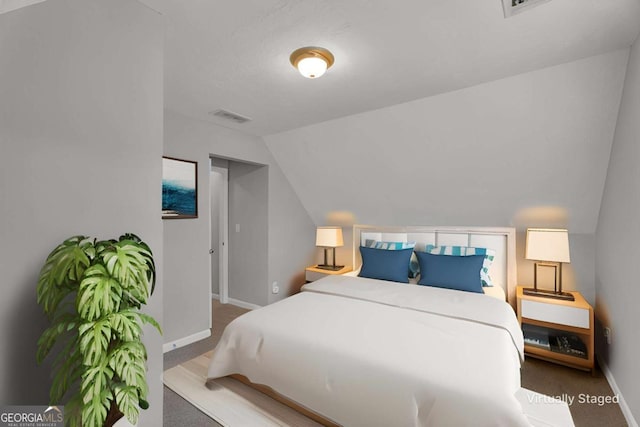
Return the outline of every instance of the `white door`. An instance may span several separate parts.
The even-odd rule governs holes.
[[[227,244],[228,240],[228,169],[214,166],[211,169],[210,177],[211,201],[210,199],[211,213],[211,243],[210,247],[211,259],[211,292],[213,297],[218,297],[221,303],[228,303],[228,248]]]

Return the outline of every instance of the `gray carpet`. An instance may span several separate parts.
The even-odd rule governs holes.
[[[576,427],[621,427],[628,426],[618,404],[606,404],[601,406],[594,404],[578,403],[579,394],[588,394],[592,396],[612,396],[613,393],[605,378],[599,370],[594,377],[589,373],[530,358],[526,359],[522,371],[522,386],[537,392],[553,396],[575,396],[575,401],[570,408]],[[168,369],[198,356],[214,348],[227,324],[236,317],[248,311],[232,305],[222,305],[214,299],[213,304],[212,337],[170,352],[164,355],[164,369]],[[220,426],[216,422],[209,418],[167,387],[164,387],[164,427],[189,426],[198,427]]]
[[[588,372],[562,366],[536,359],[527,357],[522,370],[522,377],[521,381],[522,387],[544,394],[552,396],[568,396],[573,397],[574,401],[570,408],[576,427],[624,427],[628,425],[618,404],[605,404],[601,406],[596,404],[579,402],[580,395],[601,396],[615,396],[602,372],[598,369],[594,377]]]
[[[208,338],[164,354],[164,370],[168,369],[192,359],[213,349],[220,338],[224,329],[228,323],[248,310],[228,304],[221,304],[216,300],[212,300],[213,307],[212,330],[212,335]],[[164,400],[163,423],[164,427],[176,427],[181,426],[200,427],[221,426],[216,422],[205,415],[165,385],[164,390]]]

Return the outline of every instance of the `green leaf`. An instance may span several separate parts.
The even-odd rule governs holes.
[[[133,240],[129,240],[121,238],[122,239],[101,253],[102,258],[108,272],[119,281],[124,289],[135,297],[138,303],[146,303],[149,295],[149,283],[155,280],[155,267],[151,251],[146,244]]]
[[[161,327],[157,321],[152,317],[143,313],[137,313],[140,318],[145,324],[149,324],[153,326],[158,330],[161,335],[163,334],[162,331]]]
[[[111,314],[108,318],[112,329],[117,335],[120,340],[125,341],[130,341],[139,340],[142,332],[140,325],[137,320],[138,314],[134,309],[127,309],[119,312]]]
[[[110,390],[110,382],[114,375],[114,371],[109,367],[106,358],[94,366],[90,367],[83,373],[81,386],[82,400],[85,405],[95,399],[96,396],[101,396],[101,392],[105,390]]]
[[[137,387],[140,398],[146,398],[148,391],[146,380],[146,363],[147,355],[144,345],[140,342],[128,342],[123,344],[112,352],[109,358],[109,365],[122,382],[129,386]]]
[[[111,381],[113,377],[113,371],[108,365],[105,358],[95,366],[87,369],[83,375],[81,387],[82,401],[82,427],[99,427],[103,426],[113,399],[113,395],[110,386]]]
[[[102,317],[119,310],[120,305],[122,298],[122,289],[117,279],[111,276],[103,265],[98,264],[92,266],[86,270],[85,277],[81,282],[76,304],[79,313],[82,318],[90,321]]]
[[[135,425],[138,420],[139,412],[138,405],[139,401],[137,388],[133,386],[119,385],[114,386],[114,394],[118,408],[124,415],[131,424]]]
[[[79,329],[80,341],[80,351],[83,357],[83,363],[87,366],[92,366],[97,364],[106,357],[112,334],[110,323],[108,319],[103,319],[95,322],[88,322],[81,325]]]
[[[146,400],[142,399],[139,399],[139,404],[140,408],[144,410],[148,409],[150,405],[149,404]]]
[[[96,393],[89,402],[84,402],[82,410],[82,427],[102,427],[107,417],[113,396],[111,390],[107,389]]]
[[[66,240],[51,252],[41,270],[37,287],[37,300],[43,307],[45,313],[51,315],[55,312],[58,305],[67,295],[77,289],[78,284],[95,255],[95,249],[91,240],[84,236],[76,236]]]
[[[82,362],[82,356],[79,349],[78,342],[78,338],[77,334],[73,334],[73,339],[69,339],[64,349],[60,352],[53,365],[55,374],[54,374],[52,386],[50,390],[50,398],[52,402],[61,402],[68,390],[78,382],[84,372],[85,368]]]
[[[65,405],[64,410],[65,425],[68,427],[82,427],[81,421],[82,421],[82,397],[80,393],[75,393]],[[58,403],[52,401],[51,404],[53,405]]]
[[[122,236],[120,236],[119,241],[130,240],[142,247],[148,255],[147,256],[147,264],[149,268],[147,275],[148,281],[151,285],[150,295],[154,294],[156,280],[155,271],[156,273],[155,263],[153,259],[152,251],[149,246],[136,235],[131,233],[127,233]]]
[[[38,347],[36,355],[36,360],[40,365],[46,357],[59,338],[63,336],[77,325],[78,317],[72,313],[61,313],[52,320],[52,325],[43,332],[38,341]]]

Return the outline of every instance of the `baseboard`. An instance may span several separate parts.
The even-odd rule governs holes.
[[[201,340],[207,338],[211,336],[211,330],[207,329],[177,340],[167,343],[163,344],[163,353],[165,353]]]
[[[211,299],[214,300],[220,300],[220,298],[219,294],[216,293],[212,293],[211,295]]]
[[[263,307],[252,303],[248,303],[243,301],[231,298],[228,298],[228,303],[239,307],[252,310],[257,309]]]
[[[603,373],[614,393],[619,396],[619,405],[624,416],[626,420],[630,427],[639,427],[637,422],[634,417],[621,392],[617,385],[614,377],[607,364],[600,358],[598,358],[598,363]]]

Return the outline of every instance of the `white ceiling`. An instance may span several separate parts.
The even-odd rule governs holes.
[[[637,38],[640,22],[640,2],[636,0],[554,0],[505,20],[501,0],[243,0],[224,2],[205,0],[141,0],[165,15],[167,29],[165,56],[165,105],[170,110],[258,135],[267,135],[463,88],[629,46]],[[309,45],[327,47],[336,56],[335,64],[321,79],[309,80],[299,75],[288,62],[292,50]],[[208,113],[221,108],[251,117],[251,122],[238,124],[213,117]]]

